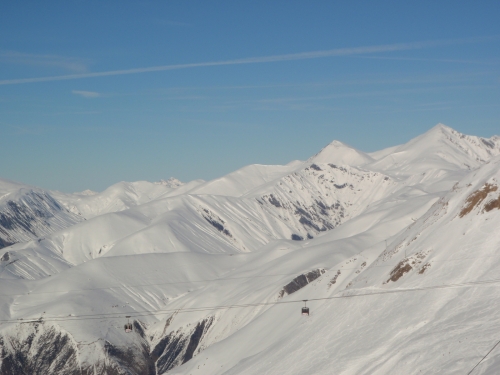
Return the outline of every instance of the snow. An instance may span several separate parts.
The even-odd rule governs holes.
[[[80,366],[94,366],[96,373],[106,373],[106,366],[123,366],[120,348],[128,348],[136,366],[144,366],[154,352],[156,374],[465,374],[498,342],[497,328],[500,324],[498,277],[499,255],[500,195],[500,137],[484,138],[464,135],[440,124],[406,144],[367,154],[335,140],[306,162],[296,161],[284,166],[251,165],[212,181],[119,183],[98,194],[46,193],[87,219],[0,250],[0,319],[10,321],[0,326],[0,335],[14,343],[35,335],[38,343],[50,329],[69,335]],[[327,272],[294,293],[281,297],[279,291],[296,277],[319,268]],[[497,374],[500,366],[500,350],[495,350],[475,369],[474,374]],[[125,314],[141,324],[146,334],[124,332]],[[25,186],[1,180],[0,194],[11,194]],[[30,323],[11,322],[19,318],[44,320],[36,332]],[[306,298],[312,314],[306,318],[299,313]],[[43,349],[41,344],[32,344],[33,359]],[[4,356],[21,349],[9,343]],[[108,355],[106,345],[115,347],[115,357]],[[293,234],[303,239],[291,240]]]
[[[158,183],[151,183],[146,181],[128,182],[120,182],[99,193],[88,191],[88,190],[81,193],[69,194],[58,192],[51,192],[68,210],[85,218],[88,219],[107,213],[122,211],[167,195],[183,194],[205,181],[197,180],[185,184],[174,178],[165,181],[163,180]]]
[[[500,143],[497,138],[486,139],[478,137],[464,135],[442,124],[438,124],[427,132],[405,144],[398,147],[382,157],[383,154],[374,154],[375,157],[379,156],[376,162],[369,166],[373,169],[386,171],[390,170],[399,175],[412,175],[433,170],[460,170],[476,168],[492,157],[500,154]]]
[[[68,227],[80,222],[82,218],[66,210],[49,192],[42,189],[21,184],[6,180],[0,180],[0,248],[18,242],[22,242],[40,237],[48,234],[60,229]]]
[[[372,157],[365,153],[356,149],[346,145],[344,143],[335,140],[325,147],[317,154],[308,160],[310,163],[329,163],[353,166],[359,166],[367,164],[373,161]]]
[[[283,166],[251,165],[247,166],[218,179],[207,182],[193,189],[190,193],[195,194],[205,194],[231,196],[238,197],[257,187],[269,182],[283,177],[300,167],[303,163],[293,163]]]

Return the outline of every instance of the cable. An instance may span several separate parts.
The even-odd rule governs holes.
[[[72,289],[57,291],[36,292],[32,292],[13,294],[0,294],[0,297],[12,297],[33,295],[52,294],[76,292],[89,291],[116,289],[122,289],[142,287],[153,286],[171,285],[195,283],[206,282],[230,280],[246,279],[281,276],[301,276],[296,273],[289,273],[287,274],[279,274],[259,275],[244,277],[220,278],[215,279],[195,280],[171,282],[159,283],[128,285],[120,285],[104,287],[76,289]],[[370,265],[365,268],[376,268],[395,267],[395,265]],[[336,267],[339,271],[354,270],[360,269],[358,267],[350,268]],[[452,260],[456,260],[477,259],[475,258],[461,258],[457,259],[450,259]],[[433,260],[433,262],[447,262],[450,260],[437,261],[439,260]],[[331,268],[332,271],[335,268]]]
[[[12,319],[0,320],[0,323],[33,323],[45,321],[68,321],[85,320],[104,319],[125,318],[126,316],[135,317],[169,314],[175,312],[181,313],[207,311],[236,308],[242,308],[274,305],[296,303],[302,303],[304,300],[291,300],[287,301],[280,301],[257,303],[242,304],[222,305],[199,307],[177,309],[155,310],[145,310],[139,311],[81,315],[65,317],[33,318],[25,320],[23,319]],[[376,295],[424,291],[453,288],[466,287],[489,284],[499,283],[500,279],[492,279],[490,280],[476,281],[463,283],[451,284],[445,284],[419,288],[405,289],[388,290],[376,292],[346,295],[308,299],[308,301],[318,301],[340,299],[345,298],[364,297]]]
[[[222,278],[214,279],[198,280],[186,281],[172,282],[158,283],[114,286],[82,289],[73,289],[61,291],[33,292],[14,294],[0,294],[0,297],[12,297],[32,295],[50,294],[65,293],[85,291],[91,291],[115,289],[123,289],[141,287],[153,286],[170,285],[183,284],[218,281],[225,280],[248,279],[264,277],[285,276],[294,276],[292,275],[301,276],[296,273],[291,273],[289,274],[282,274],[260,275],[244,277]],[[484,258],[487,257],[494,257],[495,255],[489,256],[470,258],[459,258],[443,260],[432,260],[433,263],[439,262],[440,263],[445,263],[451,261],[455,261]],[[394,267],[397,265],[370,265],[365,268],[377,268]],[[349,268],[345,268],[341,267],[336,267],[339,271],[352,270],[356,270],[360,267]],[[362,256],[360,253],[358,256]],[[335,268],[331,268],[332,271]]]
[[[499,343],[500,345],[500,341],[498,341],[478,363],[469,371],[467,375],[470,375],[479,364],[494,350]]]

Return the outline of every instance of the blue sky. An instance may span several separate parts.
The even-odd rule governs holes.
[[[440,122],[465,133],[488,137],[500,133],[500,1],[254,1],[7,1],[0,3],[0,167],[0,177],[61,191],[101,190],[118,181],[157,180],[174,176],[184,181],[198,178],[211,179],[252,163],[283,164],[295,159],[307,159],[335,138],[364,151],[373,151],[408,141]]]

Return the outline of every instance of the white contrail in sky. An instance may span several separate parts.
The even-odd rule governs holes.
[[[420,49],[446,45],[476,42],[493,39],[490,36],[485,38],[473,38],[449,40],[427,41],[422,42],[402,43],[383,45],[346,48],[289,54],[247,58],[219,61],[156,66],[143,68],[117,70],[100,72],[76,74],[31,78],[0,80],[0,85],[7,85],[29,83],[70,80],[87,78],[134,74],[203,67],[245,64],[265,63],[311,59],[338,56],[360,55],[365,54],[387,52],[410,50]]]

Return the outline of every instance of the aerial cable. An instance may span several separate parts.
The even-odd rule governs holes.
[[[277,305],[284,304],[301,303],[305,300],[290,300],[288,301],[280,301],[242,304],[222,305],[200,307],[184,308],[180,312],[179,309],[149,310],[97,314],[79,315],[75,316],[59,317],[55,316],[46,318],[41,317],[37,318],[17,319],[10,319],[0,320],[0,323],[32,323],[64,321],[92,320],[99,319],[112,319],[123,318],[128,316],[132,317],[137,317],[159,315],[174,313],[174,312],[181,313],[210,311],[237,308],[242,308]],[[426,287],[407,289],[384,290],[384,291],[355,294],[345,295],[308,299],[307,301],[322,301],[338,299],[361,297],[365,297],[377,295],[412,292],[465,287],[470,287],[480,285],[486,285],[500,282],[500,279],[490,279],[492,280],[477,281],[453,284],[445,284]]]
[[[469,371],[467,375],[470,375],[479,364],[494,350],[499,343],[500,345],[500,341],[498,341],[488,352],[473,368]]]
[[[0,297],[12,297],[32,295],[51,294],[59,294],[75,292],[80,292],[104,290],[121,289],[145,287],[152,286],[173,285],[195,283],[219,281],[245,279],[282,276],[301,276],[296,273],[289,273],[285,274],[277,274],[259,275],[243,277],[238,277],[222,278],[199,280],[179,281],[159,283],[128,285],[120,285],[104,287],[77,289],[73,289],[57,291],[32,292],[13,294],[0,294]],[[459,258],[443,260],[432,260],[433,263],[437,262],[441,262],[445,263],[450,261],[473,260],[481,258],[494,257],[494,255],[490,256],[469,258]],[[365,269],[372,268],[394,267],[397,265],[369,265]],[[329,270],[337,269],[341,271],[350,270],[356,270],[360,267],[347,268],[339,267],[334,267]]]

